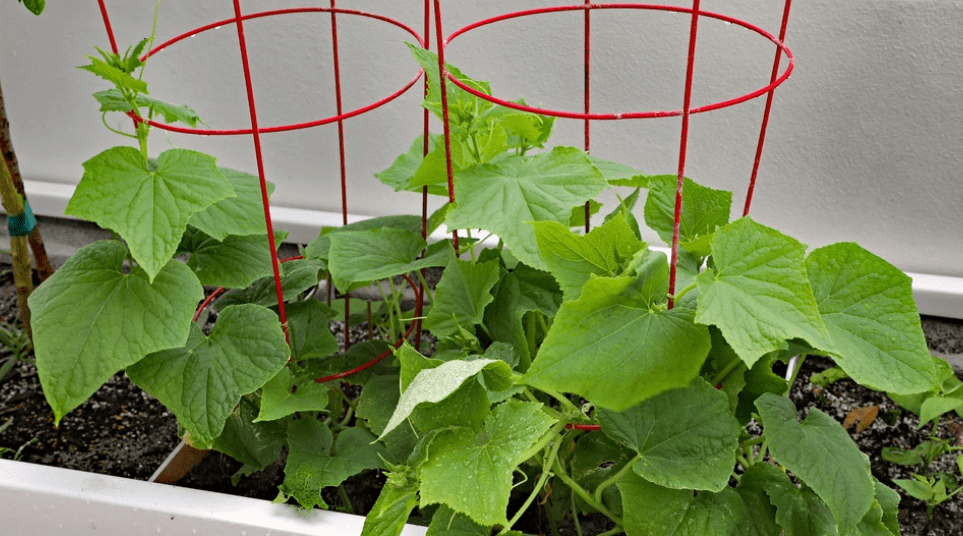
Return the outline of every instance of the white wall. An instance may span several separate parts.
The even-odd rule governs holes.
[[[947,0],[795,1],[787,41],[796,56],[796,72],[778,91],[752,212],[755,218],[816,246],[853,239],[907,271],[963,277],[963,155],[963,3]],[[38,192],[45,183],[76,184],[84,160],[123,140],[105,131],[91,93],[107,87],[92,75],[73,68],[98,46],[109,47],[96,0],[49,2],[45,14],[37,19],[12,0],[0,2],[0,74],[15,144],[28,185]],[[491,79],[496,95],[578,112],[581,106],[581,13],[571,13],[521,19],[480,29],[451,43],[447,59],[475,78]],[[594,13],[594,110],[619,112],[681,108],[688,16],[620,9]],[[301,15],[251,21],[247,25],[261,126],[329,116],[334,113],[328,15]],[[173,46],[150,61],[146,73],[152,96],[193,106],[214,129],[249,126],[234,27],[226,26]],[[371,177],[407,149],[420,127],[419,92],[415,89],[391,104],[346,123],[350,211],[358,216],[421,210],[414,194],[395,194]],[[276,206],[307,210],[302,217],[340,211],[335,129],[331,127],[264,136],[267,176],[277,184]],[[763,99],[692,118],[687,174],[702,183],[735,191],[735,212],[741,211],[764,103]],[[397,28],[361,17],[339,17],[346,110],[365,105],[401,87],[417,70],[401,40],[411,38]],[[754,33],[703,18],[695,75],[695,105],[732,97],[767,84],[774,46]],[[673,119],[595,123],[592,152],[655,173],[675,172],[680,120]],[[233,15],[232,1],[163,0],[158,33],[163,38]],[[517,9],[560,4],[550,0],[444,0],[446,33],[480,18]],[[204,138],[174,134],[169,143],[215,154],[221,165],[256,171],[250,137]],[[153,1],[109,0],[107,4],[122,47],[149,34]],[[777,32],[783,2],[776,0],[703,0],[703,9],[735,15]],[[422,0],[341,0],[339,7],[377,11],[422,29]],[[244,10],[329,4],[325,1],[244,0]],[[581,145],[581,122],[559,120],[556,142]],[[154,132],[153,151],[163,150],[169,142],[163,132]],[[127,124],[116,113],[112,125]],[[307,241],[314,229],[297,235]]]

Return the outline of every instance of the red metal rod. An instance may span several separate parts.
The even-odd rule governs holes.
[[[340,175],[340,181],[342,204],[343,225],[348,225],[348,210],[344,137],[344,123],[341,117],[343,113],[338,40],[336,11],[336,0],[330,0],[331,14],[333,61],[336,101],[337,122],[338,128]],[[349,312],[350,295],[345,294],[345,311],[346,327],[344,334],[346,352],[350,346],[350,331],[347,327]]]
[[[485,94],[464,84],[449,74],[447,78],[460,88],[478,97],[503,106],[527,112],[564,118],[602,120],[614,120],[637,119],[681,116],[684,110],[672,110],[613,113],[580,113],[521,105]],[[770,91],[786,80],[794,70],[794,59],[790,50],[779,40],[764,29],[727,15],[705,11],[698,11],[697,17],[707,17],[730,23],[752,31],[774,43],[788,59],[786,70],[772,83],[755,91],[727,100],[690,108],[687,113],[692,114],[702,113],[735,105],[757,97]],[[470,30],[504,20],[525,16],[559,12],[592,9],[627,9],[650,10],[694,14],[692,9],[683,7],[643,4],[589,4],[591,5],[564,6],[527,10],[507,14],[477,22],[459,29],[448,37],[446,44]]]
[[[112,51],[116,54],[119,54],[119,50],[117,45],[108,14],[107,9],[103,0],[98,0],[99,6],[102,16],[102,17],[109,40]]]
[[[423,71],[419,70],[417,74],[400,89],[392,94],[369,105],[335,116],[317,120],[291,124],[260,128],[261,133],[283,132],[316,127],[357,116],[379,107],[395,99],[409,90],[421,77]],[[381,15],[356,10],[322,7],[296,8],[266,11],[244,15],[241,19],[248,20],[272,16],[301,13],[335,13],[365,17],[389,23],[407,32],[419,44],[425,43],[423,38],[413,29],[402,23]],[[180,127],[166,124],[156,121],[147,121],[151,126],[172,132],[199,135],[248,135],[252,133],[250,129],[212,129]],[[167,47],[194,35],[229,24],[234,24],[236,18],[222,20],[202,26],[179,35],[155,47],[141,58],[156,54]]]
[[[264,168],[257,118],[252,81],[240,5],[240,0],[234,0],[234,5],[239,47],[241,55],[251,121],[251,128],[260,183],[267,234],[275,283],[275,287],[278,303],[281,326],[284,331],[286,339],[288,339],[287,321],[286,317],[280,271],[280,264],[278,259],[271,215],[268,191]]]
[[[439,85],[443,119],[444,138],[446,157],[446,164],[448,183],[449,203],[454,203],[455,199],[453,180],[453,170],[451,148],[451,139],[446,77],[450,78],[445,67],[444,53],[445,43],[442,37],[442,32],[440,0],[434,0],[435,14],[436,40],[438,44],[438,63],[439,74],[438,81]],[[457,230],[452,230],[453,244],[457,257],[460,255]]]
[[[698,28],[700,0],[693,0],[688,52],[682,121],[680,140],[679,162],[678,167],[671,256],[668,309],[674,308],[674,300],[670,297],[674,295],[677,271],[680,228],[683,195],[684,175],[687,151],[688,133],[693,77]]]
[[[584,66],[583,94],[584,104],[583,109],[586,116],[591,113],[591,85],[590,81],[591,65],[591,9],[585,9],[583,14],[584,54],[583,62]],[[586,153],[590,153],[590,142],[591,138],[590,133],[590,120],[586,118],[583,125],[584,131],[584,149]],[[591,225],[590,221],[591,217],[591,201],[587,201],[584,206],[585,230],[585,234],[589,233]],[[590,6],[590,0],[585,0],[585,5]]]
[[[422,278],[419,282],[419,290],[415,313],[416,320],[415,341],[415,348],[420,350],[422,338],[422,327],[423,323],[420,318],[423,314],[424,278],[427,270],[421,269]],[[428,234],[428,185],[422,187],[422,238],[427,240]],[[424,48],[430,48],[430,39],[431,27],[430,23],[431,9],[431,0],[425,0],[424,5]],[[430,115],[428,109],[423,109],[423,156],[427,157],[429,150],[429,125]],[[423,94],[427,98],[428,90],[428,80],[426,74],[423,86]],[[425,253],[424,249],[421,254],[423,258]]]
[[[768,93],[762,122],[751,174],[750,182],[745,202],[743,216],[745,216],[749,214],[765,140],[775,90],[771,89]],[[779,41],[784,42],[785,40],[791,5],[791,0],[786,0],[779,35]],[[777,49],[775,54],[770,82],[774,82],[777,76],[781,57],[781,50]]]

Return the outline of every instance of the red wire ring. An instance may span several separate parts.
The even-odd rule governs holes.
[[[518,110],[537,114],[564,118],[598,120],[615,120],[682,116],[683,110],[618,113],[578,113],[525,106],[485,94],[466,85],[448,73],[449,80],[460,88],[478,97],[497,104]],[[776,80],[760,89],[735,98],[689,109],[690,114],[706,112],[738,104],[765,94],[782,84],[790,75],[794,68],[794,57],[790,49],[781,41],[765,30],[749,23],[726,15],[698,10],[698,15],[712,18],[741,26],[757,33],[773,43],[789,58],[786,70]],[[471,24],[453,32],[445,41],[445,47],[457,37],[479,27],[510,19],[533,15],[560,12],[599,9],[630,9],[663,11],[692,14],[693,8],[648,4],[588,4],[533,9],[505,14],[487,19]]]
[[[418,74],[399,90],[382,99],[361,108],[319,120],[301,123],[259,128],[259,133],[268,133],[292,131],[328,124],[360,115],[377,108],[395,99],[406,92],[421,78],[423,70],[419,69]],[[267,11],[247,14],[241,17],[242,21],[270,16],[309,12],[336,13],[365,17],[389,23],[400,28],[408,33],[424,48],[424,40],[415,30],[400,22],[381,15],[355,10],[336,8],[315,7],[311,8],[293,8]],[[253,134],[253,129],[206,129],[179,127],[152,120],[139,119],[130,111],[130,116],[137,121],[145,122],[153,127],[172,132],[200,135],[246,135]],[[149,51],[140,59],[143,61],[171,45],[194,35],[229,24],[236,24],[236,18],[230,18],[205,25],[172,38]]]

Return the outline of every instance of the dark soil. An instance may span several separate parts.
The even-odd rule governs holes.
[[[29,443],[21,452],[22,461],[142,480],[148,479],[178,442],[176,418],[157,401],[129,382],[123,373],[117,374],[87,402],[64,418],[57,429],[52,425],[53,415],[43,396],[36,370],[32,364],[20,362],[6,378],[0,380],[0,426],[11,420],[11,424],[0,436],[0,447],[16,450]],[[885,395],[864,389],[850,381],[837,382],[817,397],[808,381],[811,374],[831,366],[831,361],[819,358],[808,358],[791,395],[801,412],[816,406],[841,422],[852,409],[879,404],[879,417],[866,431],[850,433],[862,450],[870,455],[873,474],[890,487],[894,478],[911,478],[912,469],[898,466],[881,459],[880,452],[884,446],[913,447],[928,437],[931,429],[916,430],[917,418],[907,411],[895,416],[899,409]],[[177,485],[271,500],[277,496],[277,486],[283,481],[283,459],[258,474],[241,478],[237,486],[231,485],[231,478],[242,465],[219,453],[212,453]],[[902,535],[907,536],[958,536],[963,534],[963,493],[937,507],[931,520],[927,519],[926,505],[899,490],[902,497],[900,508]],[[376,498],[383,476],[375,472],[366,477],[350,480],[346,486],[353,498],[351,510],[364,514]],[[938,319],[925,319],[930,347],[942,349],[953,336],[963,341],[963,323]],[[16,301],[9,273],[0,272],[0,321],[14,322],[16,313]],[[937,460],[929,470],[958,473],[954,453]],[[938,434],[952,441],[961,441],[958,431],[944,416]],[[323,494],[326,503],[344,509],[337,492]],[[605,531],[604,521],[590,520],[597,528],[586,527],[585,535]],[[559,526],[564,534],[575,534],[571,527]],[[540,531],[533,525],[522,528],[528,532]],[[10,353],[0,347],[0,360]],[[882,417],[889,412],[892,417],[889,425]],[[934,325],[942,332],[935,337]]]

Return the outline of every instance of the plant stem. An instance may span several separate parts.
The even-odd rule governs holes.
[[[353,507],[349,497],[343,485],[339,485],[337,489],[342,503],[342,509],[347,513],[352,514],[356,513]]]
[[[30,312],[27,300],[33,289],[32,273],[27,243],[27,236],[11,236],[11,254],[13,261],[13,272],[19,308],[19,315],[24,329],[32,341],[32,336]],[[0,158],[0,198],[2,198],[2,204],[9,217],[24,214],[25,204],[23,199],[15,188],[8,168],[5,159]]]
[[[432,292],[421,270],[416,270],[415,273],[417,274],[425,293],[428,298],[427,303],[432,304],[434,303],[434,297]]]
[[[742,360],[737,358],[731,361],[719,372],[714,376],[710,382],[712,386],[718,385],[734,370],[738,367],[743,364]]]
[[[555,435],[556,441],[549,453],[543,461],[542,468],[542,472],[532,491],[527,499],[508,523],[498,534],[502,534],[510,530],[512,526],[516,523],[527,510],[538,495],[548,479],[553,476],[550,470],[556,460],[558,451],[560,446],[564,441],[567,434],[559,438],[556,431]]]
[[[641,459],[641,454],[638,454],[614,475],[599,484],[594,493],[595,500],[601,503],[602,501],[602,495],[606,489],[617,482],[627,470],[629,470],[636,461]]]
[[[595,500],[593,496],[590,494],[569,476],[565,472],[563,467],[554,474],[559,478],[584,500],[593,508],[615,522],[620,528],[623,520],[615,515],[601,503]]]
[[[5,161],[14,187],[26,202],[26,196],[16,154],[13,147],[9,129],[9,122],[5,110],[2,89],[0,87],[0,159]],[[28,242],[36,262],[38,275],[42,283],[55,272],[50,263],[38,224],[28,236]]]
[[[683,289],[674,296],[673,301],[677,303],[680,301],[683,296],[693,289],[697,287],[697,283],[693,283]]]

